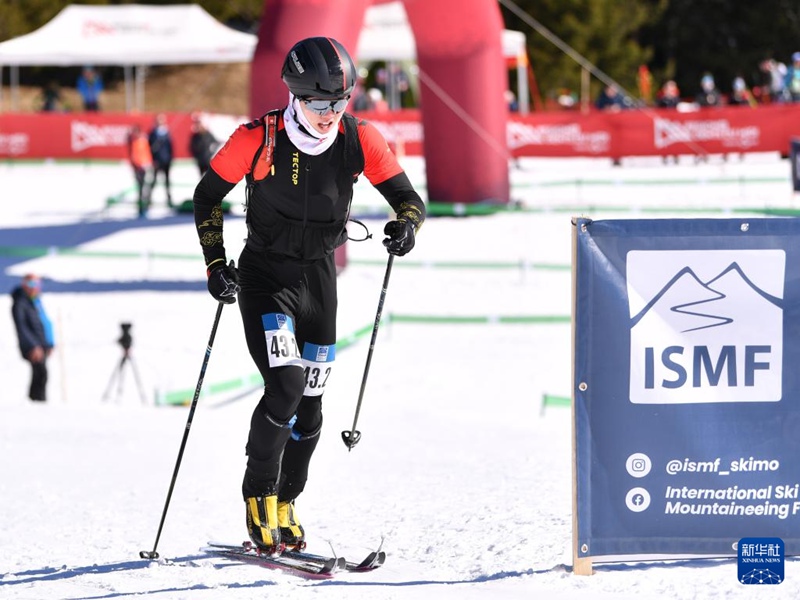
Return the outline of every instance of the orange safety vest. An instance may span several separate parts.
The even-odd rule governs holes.
[[[147,138],[143,135],[140,135],[133,137],[130,143],[130,159],[133,166],[140,168],[146,168],[151,166],[153,161],[151,152]]]

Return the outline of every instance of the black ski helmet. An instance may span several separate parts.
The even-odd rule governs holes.
[[[324,37],[312,37],[300,41],[294,45],[287,55],[281,73],[282,79],[293,94],[300,98],[338,99],[349,96],[354,88],[356,80],[356,68],[346,49],[336,39]]]

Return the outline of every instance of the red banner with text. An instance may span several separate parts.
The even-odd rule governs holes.
[[[800,103],[751,107],[729,107],[686,112],[664,109],[643,109],[609,113],[595,111],[585,114],[575,111],[539,112],[526,116],[511,114],[507,126],[508,149],[513,156],[564,157],[576,156],[609,157],[775,151],[788,155],[791,138],[800,135]],[[41,159],[127,159],[127,133],[135,122],[147,131],[153,124],[155,115],[147,113],[6,113],[0,115],[0,158]],[[395,112],[359,113],[377,127],[398,154],[419,155],[423,154],[423,131],[419,110],[404,110]],[[188,158],[191,117],[185,113],[166,113],[171,128],[176,158]],[[222,142],[243,119],[222,115],[206,115],[204,120],[211,122],[212,131]]]

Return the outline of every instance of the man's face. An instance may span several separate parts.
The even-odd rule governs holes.
[[[41,279],[37,277],[28,277],[23,280],[23,287],[28,295],[31,297],[37,296],[41,291]]]
[[[318,133],[326,134],[336,129],[344,113],[347,103],[347,99],[334,100],[302,99],[300,101],[301,110],[308,121]],[[341,108],[337,111],[333,109]]]

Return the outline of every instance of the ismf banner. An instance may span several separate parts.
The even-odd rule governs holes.
[[[800,554],[800,266],[800,219],[589,220],[575,219],[574,248],[574,329],[575,557],[612,560],[623,555],[737,556],[737,540],[751,536],[784,539],[786,555]]]

